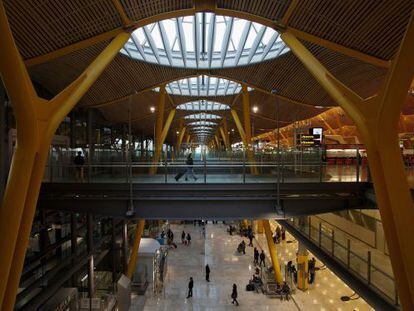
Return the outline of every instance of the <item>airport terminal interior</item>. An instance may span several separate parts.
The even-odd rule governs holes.
[[[0,310],[191,311],[252,310],[333,311],[414,310],[414,0],[15,0],[0,0]]]

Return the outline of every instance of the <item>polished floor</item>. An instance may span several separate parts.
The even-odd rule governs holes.
[[[245,255],[236,255],[236,248],[241,239],[238,235],[229,236],[226,231],[227,226],[208,224],[206,239],[204,239],[199,228],[191,225],[182,226],[175,225],[171,227],[177,238],[183,229],[191,234],[193,238],[193,244],[187,247],[180,243],[177,249],[171,250],[168,257],[168,268],[164,290],[161,294],[153,294],[150,288],[145,296],[134,296],[131,310],[143,310],[147,311],[158,310],[229,310],[234,308],[241,310],[333,310],[339,311],[354,310],[374,310],[361,298],[347,302],[342,302],[339,297],[352,295],[353,291],[319,261],[316,264],[323,269],[316,275],[316,282],[309,290],[304,292],[297,290],[289,302],[269,298],[262,294],[245,291],[245,286],[253,273],[253,248],[249,247]],[[290,260],[295,260],[297,244],[289,234],[286,241],[278,245],[279,259],[282,264]],[[238,287],[240,307],[231,304],[231,287],[234,282]],[[186,300],[188,279],[191,275],[194,279],[194,297]],[[267,255],[267,250],[264,235],[257,235],[254,242],[257,247],[263,247]],[[211,282],[205,282],[204,268],[207,263],[211,266]],[[269,257],[266,264],[270,264]]]

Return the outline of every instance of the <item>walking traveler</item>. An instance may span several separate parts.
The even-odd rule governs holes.
[[[232,299],[232,304],[236,304],[237,307],[239,304],[237,300],[238,295],[237,290],[237,285],[235,284],[233,284],[231,297]]]
[[[254,264],[257,265],[259,264],[259,252],[255,246],[254,251]]]
[[[266,267],[265,264],[265,259],[266,257],[264,251],[262,250],[260,254],[260,266],[261,268],[263,262],[263,266]]]
[[[208,264],[207,264],[205,268],[206,276],[206,281],[209,282],[210,282],[210,268]]]
[[[193,288],[194,284],[193,279],[191,276],[190,279],[188,286],[188,293],[187,298],[189,298],[193,296]]]

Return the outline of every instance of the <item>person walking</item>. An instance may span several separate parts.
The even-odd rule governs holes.
[[[206,277],[206,281],[209,282],[210,282],[210,268],[208,264],[205,266]]]
[[[242,249],[243,254],[246,254],[245,249],[246,249],[246,245],[244,241],[243,239],[241,243]]]
[[[193,181],[197,181],[198,178],[195,175],[193,169],[193,161],[194,163],[191,152],[189,153],[186,160],[186,164],[187,166],[185,174],[185,180],[188,181],[188,177],[190,176],[195,180]]]
[[[76,177],[77,181],[84,182],[84,169],[85,159],[83,155],[82,157],[82,152],[80,151],[78,151],[77,155],[74,159],[74,163],[76,168]]]
[[[254,237],[253,233],[251,231],[248,236],[249,242],[248,246],[254,247],[253,246],[253,245],[252,241]]]
[[[186,237],[187,241],[187,242],[188,247],[191,243],[191,236],[188,232],[187,235],[187,239]]]
[[[257,265],[259,264],[259,252],[255,246],[254,251],[254,264]]]
[[[181,236],[181,240],[183,245],[185,242],[186,234],[184,230],[183,230]]]
[[[237,285],[235,284],[233,284],[231,297],[232,299],[232,304],[236,304],[237,307],[239,304],[237,300],[238,295],[237,290]]]
[[[190,277],[190,280],[188,284],[188,292],[187,299],[193,296],[193,288],[194,284],[193,279],[194,278]]]
[[[283,226],[281,229],[281,235],[282,241],[285,241],[286,239],[286,230]]]
[[[261,268],[263,262],[263,266],[266,267],[265,263],[265,259],[266,257],[264,251],[262,250],[260,254],[260,266]]]
[[[202,230],[202,235],[205,240],[206,237],[206,229],[205,225],[203,225]]]

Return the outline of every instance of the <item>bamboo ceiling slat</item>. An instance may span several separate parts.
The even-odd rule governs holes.
[[[364,1],[356,0],[342,1],[320,0],[301,0],[298,4],[290,20],[290,26],[359,51],[387,60],[392,59],[400,43],[414,5],[413,0],[402,0],[386,1],[368,0]]]
[[[46,0],[42,1],[32,0],[24,0],[18,1],[8,0],[4,0],[6,10],[13,33],[23,58],[30,58],[50,52],[82,40],[86,39],[122,26],[121,20],[111,0]]]

